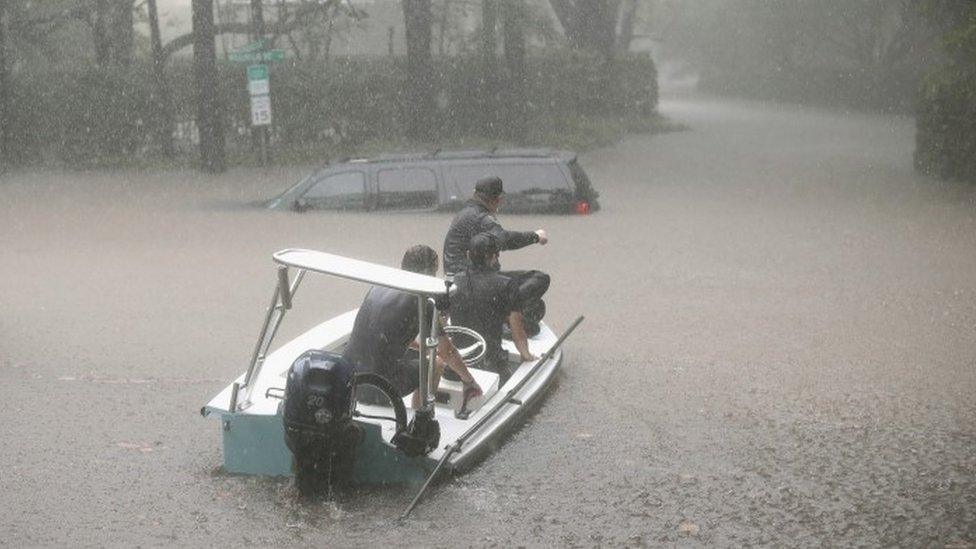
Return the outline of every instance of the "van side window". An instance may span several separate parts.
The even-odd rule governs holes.
[[[497,164],[489,165],[454,166],[446,169],[449,175],[449,179],[453,184],[450,189],[457,191],[451,196],[461,200],[469,198],[473,192],[476,181],[487,176],[499,176],[504,182],[504,187],[507,194],[513,194],[536,191],[558,191],[571,189],[566,177],[556,164]]]
[[[425,209],[432,208],[437,205],[437,180],[433,170],[426,168],[392,168],[379,171],[378,176],[376,203],[376,209]]]
[[[365,204],[365,177],[362,171],[350,171],[326,175],[313,184],[303,196],[309,207],[324,209],[363,209]]]

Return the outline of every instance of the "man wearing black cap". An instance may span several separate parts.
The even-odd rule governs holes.
[[[548,241],[546,231],[542,229],[522,232],[505,230],[496,219],[495,214],[504,197],[503,181],[495,175],[477,180],[473,198],[467,201],[464,207],[454,218],[446,236],[444,246],[444,271],[449,278],[463,271],[471,264],[467,254],[471,240],[476,235],[487,232],[494,238],[499,251],[519,249],[535,243],[545,245]],[[537,322],[544,316],[545,306],[541,299],[549,287],[550,279],[546,273],[536,270],[522,271],[507,271],[502,273],[516,280],[521,296],[528,329],[531,335],[538,331]],[[500,265],[496,262],[493,270],[500,271]]]
[[[499,252],[494,236],[482,232],[471,239],[467,254],[471,265],[454,277],[455,288],[451,295],[451,324],[471,328],[483,336],[486,342],[485,361],[487,369],[498,372],[502,385],[511,374],[508,363],[508,357],[501,345],[503,325],[507,322],[511,330],[512,338],[522,361],[529,361],[538,359],[529,350],[522,311],[524,303],[516,280],[496,271]]]

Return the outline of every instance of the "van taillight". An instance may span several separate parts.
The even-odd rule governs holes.
[[[575,207],[575,212],[580,215],[588,215],[590,212],[590,204],[586,201],[577,201]]]

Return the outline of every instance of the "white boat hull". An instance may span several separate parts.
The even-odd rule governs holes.
[[[467,436],[463,445],[447,460],[446,467],[457,472],[469,468],[495,447],[501,438],[519,424],[521,419],[546,391],[563,359],[558,348],[539,367],[533,368],[534,362],[520,363],[504,386],[497,388],[497,374],[476,369],[472,372],[486,392],[485,398],[471,403],[478,407],[464,420],[455,417],[453,405],[435,404],[435,416],[440,425],[441,435],[440,444],[427,456],[416,458],[406,457],[389,443],[396,429],[393,422],[361,418],[354,419],[365,429],[364,442],[357,450],[353,482],[371,484],[406,483],[421,482],[443,456],[446,448],[478,424],[477,430]],[[206,416],[221,417],[224,446],[224,469],[232,473],[271,475],[289,475],[293,474],[291,456],[285,444],[279,396],[284,388],[288,369],[297,357],[311,348],[340,352],[348,339],[357,311],[353,310],[320,324],[268,355],[250,393],[250,401],[239,403],[237,411],[230,411],[234,382],[223,390],[200,411]],[[539,334],[529,340],[530,352],[541,357],[557,342],[557,336],[543,323]],[[358,404],[358,410],[367,415],[392,416],[392,407]],[[503,347],[512,355],[517,356],[512,342],[504,340]],[[243,373],[234,383],[243,384]],[[500,409],[492,415],[489,411],[499,405]],[[515,394],[507,394],[521,383]],[[408,414],[412,412],[406,398]],[[492,417],[481,422],[486,414]]]

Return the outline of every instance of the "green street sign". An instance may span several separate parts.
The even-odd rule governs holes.
[[[256,63],[267,62],[276,62],[285,60],[285,50],[279,49],[272,49],[274,50],[251,52],[232,52],[228,54],[228,60],[234,62]]]
[[[247,76],[249,81],[268,80],[268,69],[267,65],[252,65],[247,67]]]
[[[245,53],[263,51],[267,49],[268,42],[268,38],[263,38],[254,42],[246,44],[235,50],[234,49],[234,53]]]

